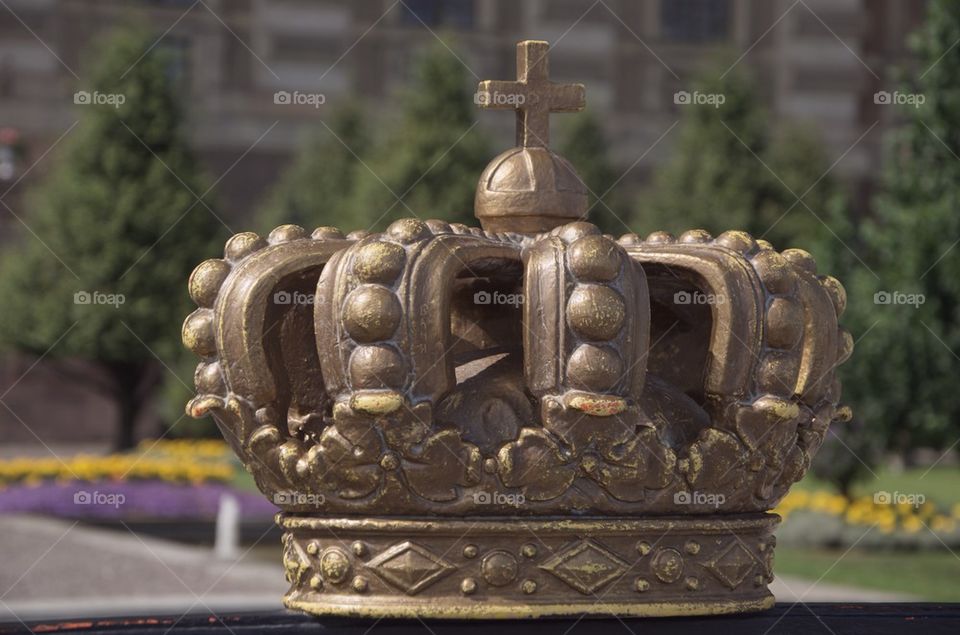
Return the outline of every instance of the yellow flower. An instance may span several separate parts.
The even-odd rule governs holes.
[[[909,533],[916,533],[923,529],[924,525],[920,518],[916,516],[912,516],[903,520],[903,529]]]
[[[949,534],[954,532],[957,526],[955,521],[949,517],[944,515],[938,515],[931,521],[931,528],[934,532],[942,534]]]
[[[13,459],[0,461],[0,483],[23,482],[35,483],[47,479],[54,479],[63,481],[84,480],[91,481],[105,479],[152,479],[156,478],[177,482],[200,482],[208,480],[229,481],[233,476],[235,468],[224,442],[212,440],[194,441],[190,440],[146,441],[140,444],[134,453],[100,456],[78,455],[64,462],[54,459]]]

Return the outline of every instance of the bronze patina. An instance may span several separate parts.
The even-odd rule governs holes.
[[[517,82],[481,82],[480,105],[515,109],[518,119],[517,146],[494,159],[479,179],[475,211],[484,229],[415,218],[396,221],[383,234],[281,226],[265,237],[243,232],[227,241],[224,258],[202,262],[190,278],[190,294],[200,307],[184,322],[184,342],[201,357],[190,415],[211,414],[264,493],[281,508],[288,607],[320,615],[468,618],[504,618],[578,614],[663,615],[726,613],[770,608],[775,515],[768,513],[806,471],[832,420],[846,418],[834,369],[851,354],[852,337],[837,325],[846,301],[843,287],[832,277],[818,275],[811,254],[796,248],[780,252],[743,232],[627,235],[615,240],[586,221],[587,191],[570,164],[547,148],[549,112],[583,109],[584,87],[548,81],[547,42],[520,42]]]

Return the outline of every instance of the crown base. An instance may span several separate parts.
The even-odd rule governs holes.
[[[283,600],[286,607],[319,616],[379,618],[509,619],[578,615],[601,616],[668,616],[725,614],[758,611],[772,607],[775,601],[767,586],[772,579],[773,529],[780,519],[774,514],[733,514],[677,518],[544,518],[528,521],[505,517],[448,520],[380,518],[325,518],[279,513],[277,521],[284,530],[284,562],[291,588]]]
[[[319,617],[333,617],[359,619],[427,619],[452,620],[503,620],[575,617],[601,618],[620,617],[673,617],[740,614],[767,611],[775,606],[775,597],[767,591],[762,598],[751,600],[721,600],[617,603],[594,599],[590,601],[570,602],[562,604],[487,601],[451,605],[437,604],[438,600],[421,600],[412,602],[406,597],[393,598],[392,603],[380,602],[347,606],[341,604],[333,605],[323,602],[295,599],[285,595],[283,602],[286,608]]]

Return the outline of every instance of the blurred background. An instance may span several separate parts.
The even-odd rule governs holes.
[[[800,246],[815,255],[820,272],[841,278],[849,295],[844,324],[854,335],[857,350],[841,372],[853,421],[834,425],[811,473],[781,504],[776,589],[780,600],[960,600],[960,403],[956,389],[960,356],[960,4],[944,1],[868,0],[446,0],[141,0],[0,0],[0,559],[0,617],[117,612],[139,608],[276,607],[284,589],[272,513],[209,422],[188,420],[182,407],[193,394],[194,359],[180,345],[180,324],[191,309],[185,282],[195,263],[218,255],[230,234],[285,224],[375,230],[408,215],[471,222],[476,177],[491,158],[513,144],[513,116],[478,109],[473,98],[479,79],[513,79],[517,40],[548,39],[552,79],[586,84],[587,112],[553,116],[553,146],[573,163],[591,191],[591,220],[610,233],[744,229],[781,247]]]

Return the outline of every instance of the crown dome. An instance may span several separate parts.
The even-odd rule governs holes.
[[[485,230],[495,232],[538,233],[583,218],[588,210],[587,189],[568,160],[544,147],[516,147],[502,153],[490,162],[480,177],[475,198],[475,214]]]

